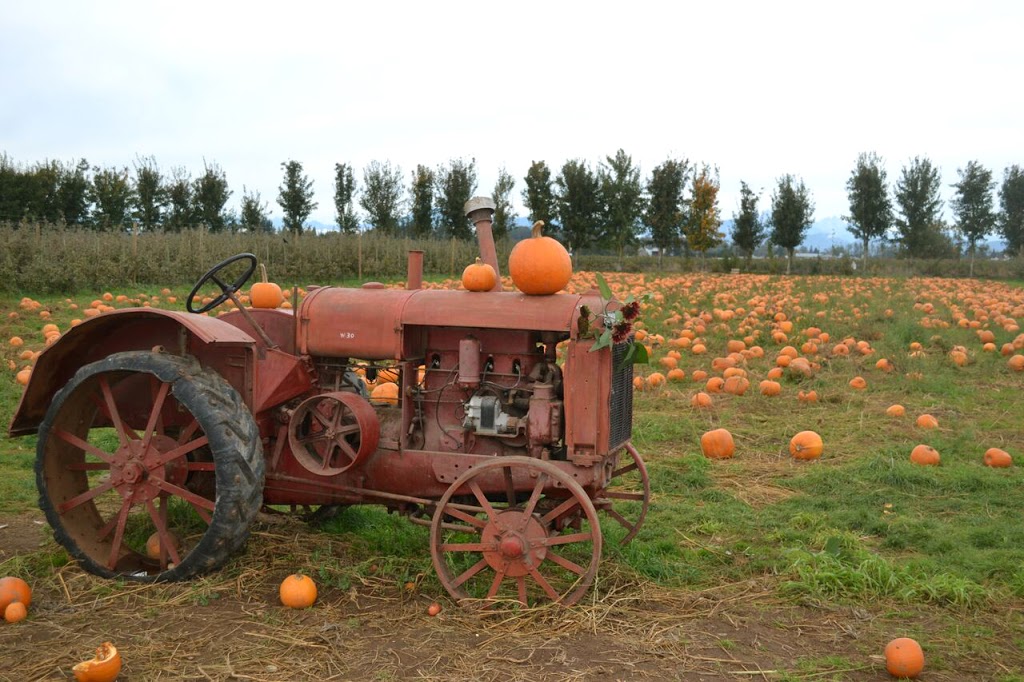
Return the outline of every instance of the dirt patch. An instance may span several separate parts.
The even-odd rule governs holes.
[[[43,547],[53,544],[51,539],[52,533],[41,512],[28,512],[18,515],[0,515],[0,563],[16,556],[36,551]]]
[[[885,607],[811,607],[778,599],[778,578],[768,577],[701,590],[669,590],[617,573],[610,562],[583,603],[571,608],[514,609],[487,614],[464,610],[446,598],[429,575],[410,591],[386,576],[362,575],[344,564],[346,548],[334,538],[330,556],[352,581],[347,588],[323,586],[315,607],[297,612],[279,606],[276,595],[280,578],[299,567],[314,570],[313,547],[323,555],[326,537],[292,522],[259,525],[246,552],[222,570],[188,583],[142,585],[98,579],[69,564],[34,580],[36,596],[28,621],[0,629],[0,650],[5,651],[0,681],[67,679],[71,666],[104,640],[114,641],[126,660],[122,680],[403,680],[871,680],[886,679],[880,654],[887,638],[912,631],[917,624],[934,630],[957,616],[938,609],[919,609],[911,621]],[[1024,655],[1009,642],[1006,652],[953,652],[928,671],[928,680],[993,679],[992,671],[1024,668]],[[31,516],[15,518],[29,539],[17,545],[27,552],[39,552],[36,538],[45,538],[44,552],[55,549]],[[1021,619],[1004,611],[971,615],[971,622],[1009,625]],[[427,606],[437,599],[444,608],[438,617],[427,616]]]

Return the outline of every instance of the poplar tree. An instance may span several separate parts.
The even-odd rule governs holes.
[[[772,227],[771,242],[786,250],[788,255],[787,274],[791,273],[796,248],[802,243],[813,220],[814,205],[802,180],[798,181],[789,173],[778,179],[778,185],[772,197],[771,218]]]

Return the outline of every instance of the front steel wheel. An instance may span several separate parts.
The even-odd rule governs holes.
[[[81,368],[55,396],[39,430],[36,466],[40,505],[54,531],[55,538],[87,570],[98,575],[144,581],[185,579],[218,567],[243,545],[262,502],[264,463],[261,442],[255,422],[236,391],[223,378],[192,360],[155,352],[137,351],[114,354]]]
[[[463,605],[489,607],[501,602],[517,602],[524,607],[551,601],[566,606],[576,603],[586,593],[596,575],[601,554],[602,538],[597,512],[586,492],[572,477],[550,462],[524,457],[502,457],[472,467],[452,484],[437,504],[431,527],[431,550],[434,567],[445,589]]]

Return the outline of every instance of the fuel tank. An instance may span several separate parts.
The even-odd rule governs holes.
[[[557,294],[546,296],[530,296],[517,292],[467,292],[463,291],[390,289],[365,285],[361,288],[322,287],[311,291],[300,306],[296,348],[300,354],[330,357],[354,357],[369,360],[400,360],[415,354],[414,349],[422,344],[421,334],[426,328],[447,327],[529,330],[571,333],[581,305],[588,305],[592,310],[599,309],[602,300],[595,294]]]

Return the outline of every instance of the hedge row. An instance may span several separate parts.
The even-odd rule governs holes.
[[[408,250],[416,249],[424,251],[424,272],[431,277],[455,277],[479,254],[476,242],[452,240],[416,240],[369,235],[328,234],[295,236],[278,234],[212,233],[200,229],[178,233],[144,233],[138,235],[68,229],[53,226],[0,224],[0,291],[19,293],[65,293],[133,286],[191,284],[215,263],[241,252],[254,252],[267,267],[273,279],[284,286],[335,283],[345,280],[401,280],[406,276]],[[641,272],[734,271],[780,274],[787,268],[784,257],[752,260],[731,257],[702,260],[696,258],[583,254],[576,257],[575,268],[582,270]],[[816,274],[966,277],[970,268],[967,260],[869,260],[866,270],[848,258],[815,258],[797,258],[794,267],[795,274]],[[976,261],[974,275],[984,278],[1024,280],[1024,259]],[[511,243],[497,243],[499,263],[506,263]]]

